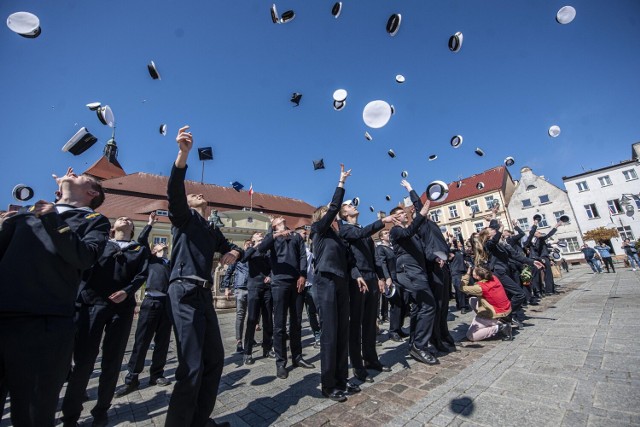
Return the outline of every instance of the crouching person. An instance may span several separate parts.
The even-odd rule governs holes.
[[[499,333],[503,336],[503,340],[512,340],[511,313],[511,304],[501,283],[497,277],[492,274],[490,270],[477,265],[473,270],[470,266],[466,274],[462,278],[462,292],[471,296],[469,303],[471,307],[476,313],[471,325],[468,330],[466,336],[471,341],[480,341],[494,336]],[[470,284],[471,274],[475,283]]]

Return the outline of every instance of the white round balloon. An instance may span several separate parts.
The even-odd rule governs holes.
[[[380,100],[376,100],[368,103],[363,110],[363,120],[366,125],[372,128],[381,128],[387,124],[392,114],[391,106],[387,102]]]

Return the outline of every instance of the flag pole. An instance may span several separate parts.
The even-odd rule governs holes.
[[[250,211],[252,211],[253,201],[253,195],[252,182],[250,185],[251,190],[250,195]]]

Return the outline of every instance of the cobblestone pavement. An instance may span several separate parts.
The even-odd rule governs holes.
[[[640,311],[640,274],[619,267],[618,273],[594,275],[586,267],[573,267],[570,273],[557,281],[562,286],[559,294],[544,298],[539,306],[528,307],[525,327],[511,343],[493,340],[477,343],[463,342],[457,352],[440,357],[440,364],[434,367],[421,364],[408,357],[408,344],[389,341],[386,334],[379,335],[382,345],[377,348],[382,362],[392,366],[392,373],[373,373],[375,382],[362,385],[363,391],[342,403],[333,403],[320,395],[319,350],[313,348],[313,339],[305,322],[303,333],[303,352],[306,359],[316,364],[316,369],[289,368],[289,379],[276,379],[275,360],[256,357],[255,365],[243,366],[241,355],[235,353],[234,325],[235,311],[219,312],[219,318],[224,340],[226,360],[214,416],[217,421],[229,421],[235,426],[372,426],[384,425],[483,426],[640,425]],[[140,375],[141,389],[114,401],[109,414],[111,426],[163,426],[172,387],[147,386],[148,369]],[[457,339],[462,339],[473,315],[452,311],[449,317],[449,327]],[[99,358],[88,388],[89,399],[80,420],[82,425],[89,426],[92,420],[89,411],[96,401]],[[172,340],[166,374],[172,381],[177,362],[175,348]],[[0,426],[10,426],[6,407]],[[128,361],[134,335],[132,331],[124,363]],[[123,365],[120,381],[121,385],[127,370]],[[253,355],[260,356],[258,348]]]

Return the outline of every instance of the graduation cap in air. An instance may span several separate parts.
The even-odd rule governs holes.
[[[231,183],[231,185],[235,191],[240,192],[244,187],[242,184],[237,181],[235,181]]]
[[[348,95],[347,91],[344,89],[338,89],[334,91],[333,96],[333,101],[334,99],[333,105],[334,109],[338,111],[345,107],[346,105],[346,99]]]
[[[323,159],[318,159],[320,160],[314,160],[313,163],[314,170],[325,169],[325,167]]]
[[[166,136],[167,132],[167,126],[166,124],[162,124],[161,126],[160,124],[159,131],[161,135]]]
[[[514,165],[515,163],[515,159],[513,157],[509,156],[510,157],[505,158],[504,162],[505,166],[509,167]]]
[[[555,250],[551,254],[555,261],[556,260],[560,260],[561,259],[561,255],[558,251],[557,253]]]
[[[475,149],[475,154],[481,157],[485,155],[484,151],[480,148],[479,147]]]
[[[433,154],[431,155],[430,155],[428,159],[429,161],[433,161],[437,159],[438,157],[437,155]]]
[[[95,111],[101,107],[101,103],[99,102],[91,102],[93,103],[86,104],[86,106],[89,110],[94,111]]]
[[[397,83],[401,84],[405,82],[405,77],[403,75],[399,74],[397,74],[395,79]]]
[[[570,217],[567,215],[563,215],[559,217],[559,221],[563,223],[569,223],[570,221]]]
[[[459,188],[463,185],[463,184],[462,180],[458,180],[456,184],[456,187]]]
[[[160,80],[161,78],[154,61],[152,61],[146,66],[148,67],[148,71],[153,80],[157,80],[156,79]]]
[[[407,178],[408,176],[408,172],[406,171],[402,171],[401,174],[402,178]]]
[[[374,206],[370,206],[369,209],[372,213],[373,212],[375,211]]]
[[[390,156],[388,157],[395,158],[396,156],[396,155],[394,151],[395,150],[389,149],[387,153]]]
[[[373,138],[369,133],[365,131],[365,138],[369,141],[371,141]]]
[[[375,100],[368,103],[363,110],[363,120],[366,125],[371,128],[381,128],[387,124],[392,114],[391,106],[386,102],[382,100]]]
[[[457,148],[461,145],[463,141],[463,137],[460,135],[456,135],[451,138],[450,143],[453,148]]]
[[[271,13],[271,18],[273,23],[276,24],[280,23],[280,18],[278,14],[277,9],[275,4],[273,4],[270,11]]]
[[[565,6],[558,10],[556,17],[556,21],[560,24],[568,24],[572,22],[575,18],[576,14],[576,9],[571,6]]]
[[[397,33],[399,29],[401,22],[401,14],[392,14],[389,18],[386,25],[386,29],[387,33],[391,36],[395,36]]]
[[[37,38],[41,33],[40,22],[37,16],[28,12],[17,12],[10,15],[7,19],[7,25],[10,30],[26,38]]]
[[[65,152],[70,152],[74,155],[78,155],[81,154],[92,146],[98,140],[95,136],[90,133],[86,127],[82,127],[81,129],[77,131],[75,135],[63,146],[62,151]]]
[[[482,182],[478,182],[476,185],[476,189],[478,190],[482,190],[485,186],[486,185]]]
[[[198,147],[198,152],[199,160],[202,161],[213,160],[213,152],[212,147],[200,147],[199,149]]]
[[[463,35],[461,32],[457,32],[449,38],[448,46],[451,52],[458,52],[460,49],[462,45],[463,41]]]
[[[550,127],[548,131],[549,136],[553,137],[554,138],[560,135],[561,131],[560,127],[556,125],[554,125]]]
[[[292,21],[295,17],[295,14],[293,10],[288,10],[283,13],[281,17],[280,22],[282,24]]]
[[[294,106],[299,106],[302,96],[302,94],[294,92],[291,97],[290,101],[296,105]]]
[[[385,198],[387,201],[391,201],[391,197],[390,195],[386,195]]]
[[[98,118],[102,124],[113,128],[115,125],[115,120],[113,112],[109,105],[105,105],[100,107],[95,110]]]
[[[30,200],[34,194],[34,190],[30,187],[29,187],[24,184],[19,184],[14,187],[12,191],[12,195],[14,199],[21,202]]]
[[[557,246],[562,248],[566,248],[567,246],[567,245],[566,241],[561,241],[557,243]]]
[[[342,205],[352,205],[356,207],[359,205],[360,201],[359,197],[354,197],[356,198],[346,200],[342,202]]]
[[[342,8],[342,2],[336,2],[333,6],[331,12],[333,17],[337,19],[340,15]]]
[[[542,220],[542,216],[539,214],[535,214],[533,217],[533,221],[538,221],[538,222]]]
[[[434,181],[427,186],[426,193],[427,198],[431,201],[443,201],[447,198],[449,190],[448,186],[444,181],[440,181],[436,180],[438,181]]]

